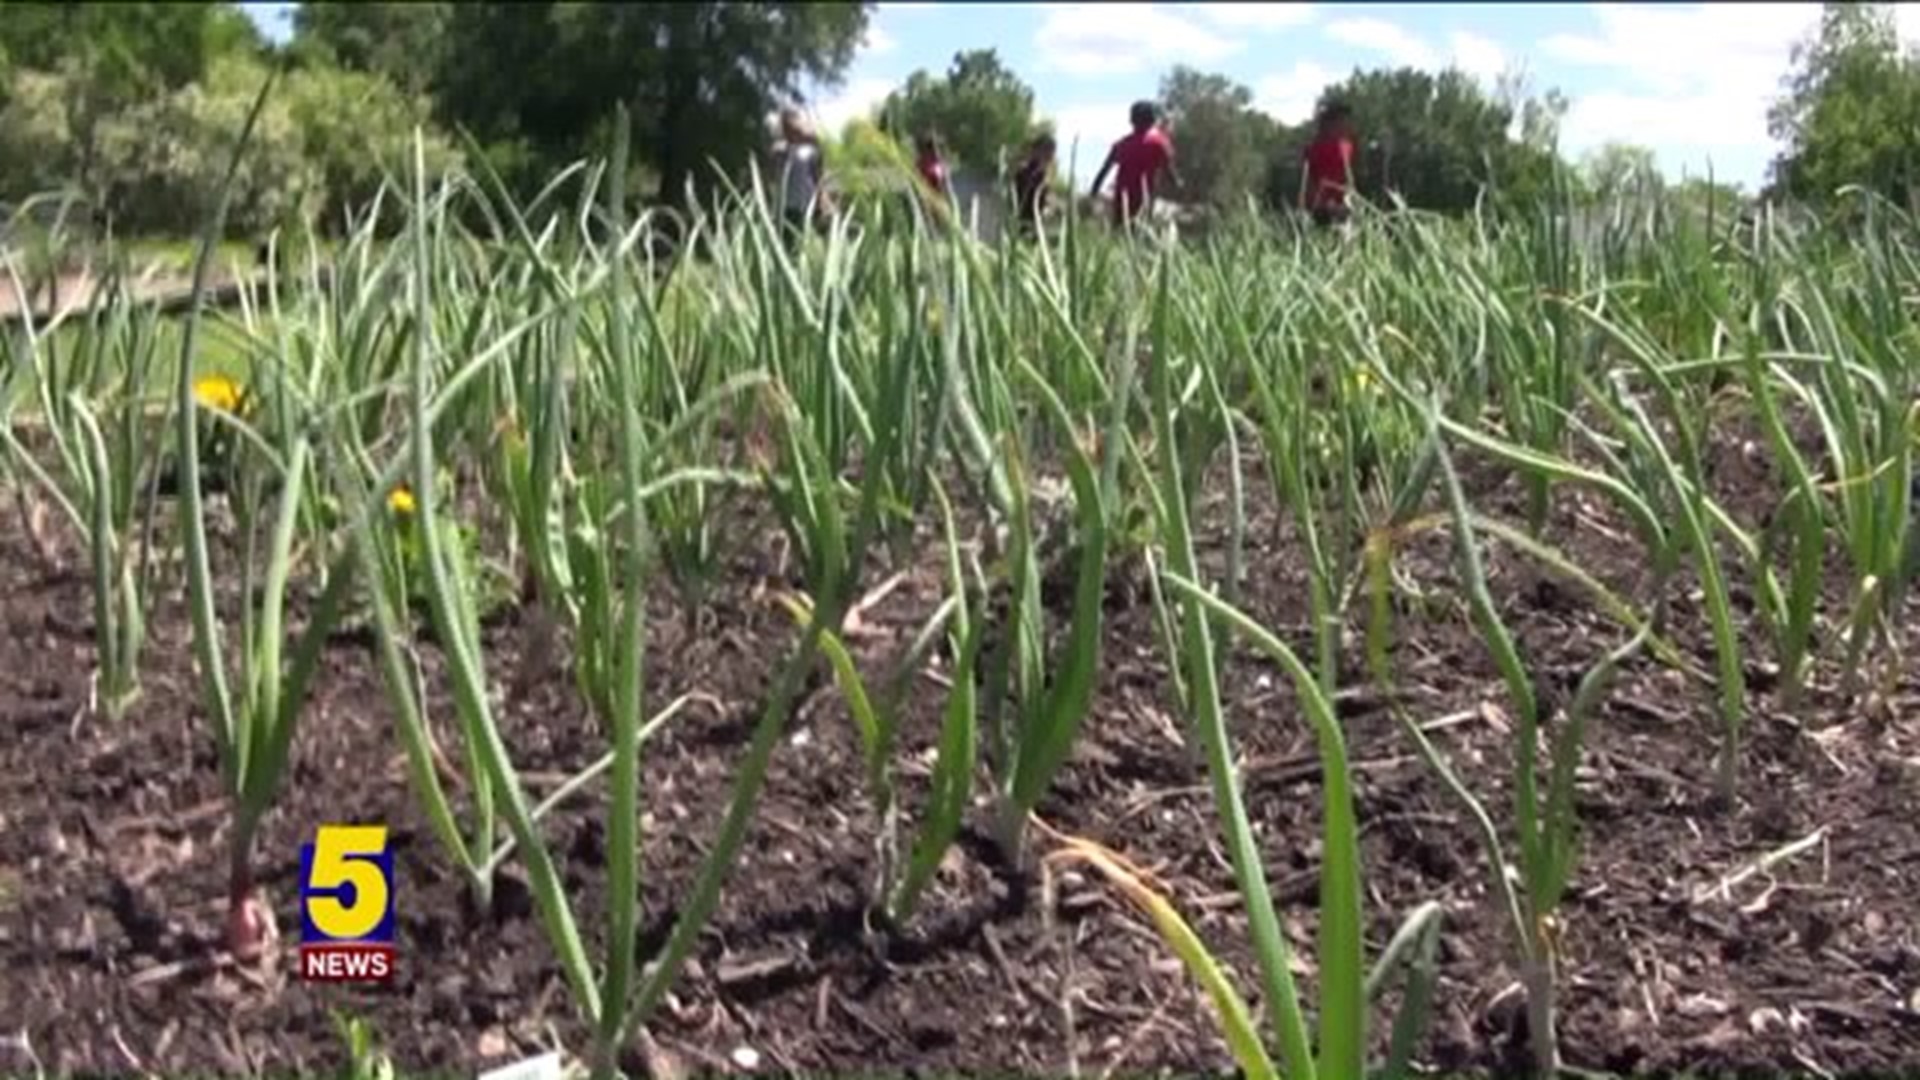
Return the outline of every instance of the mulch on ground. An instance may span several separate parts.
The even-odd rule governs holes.
[[[219,955],[226,855],[213,745],[196,694],[180,588],[168,586],[153,616],[142,700],[118,726],[87,712],[92,616],[79,548],[66,544],[64,573],[41,567],[9,513],[0,517],[0,1024],[0,1068],[128,1072],[335,1070],[346,1060],[334,1013],[364,1016],[402,1068],[470,1071],[586,1039],[516,867],[506,868],[493,912],[474,912],[410,797],[385,691],[365,640],[345,634],[328,649],[276,809],[259,839],[259,876],[283,934],[277,975],[238,970]],[[1777,710],[1757,636],[1750,641],[1754,679],[1740,800],[1727,809],[1713,802],[1713,694],[1644,658],[1629,664],[1591,725],[1579,801],[1585,849],[1564,913],[1564,1056],[1581,1068],[1723,1075],[1888,1073],[1920,1064],[1920,684],[1909,671],[1885,710],[1840,700],[1825,669],[1795,715]],[[907,1069],[1101,1074],[1231,1071],[1231,1061],[1185,971],[1121,897],[1082,875],[1056,880],[1051,914],[1036,881],[1012,874],[973,822],[907,932],[883,935],[865,918],[877,825],[861,781],[858,740],[824,669],[789,723],[747,846],[690,966],[650,1028],[660,1054],[692,1069]],[[1366,686],[1357,639],[1340,708],[1354,759],[1373,948],[1421,901],[1445,904],[1442,982],[1421,1060],[1440,1069],[1512,1073],[1524,1059],[1524,1017],[1509,934],[1488,889],[1488,859],[1462,810],[1420,759],[1380,692]],[[1039,813],[1053,829],[1102,841],[1156,873],[1256,1006],[1253,958],[1205,778],[1185,748],[1137,552],[1113,569],[1098,696],[1081,744]],[[643,959],[657,949],[726,808],[730,781],[794,623],[770,598],[768,545],[748,543],[696,618],[662,585],[653,613],[647,696],[655,708],[685,692],[703,696],[645,748]],[[1449,542],[1439,533],[1415,541],[1403,565],[1431,596],[1398,612],[1393,657],[1402,697],[1511,838],[1509,705],[1450,585]],[[1320,821],[1318,760],[1284,674],[1239,648],[1223,686],[1252,814],[1305,992],[1311,995]],[[386,821],[398,847],[399,978],[382,990],[294,982],[298,848],[321,822]],[[510,610],[488,629],[488,660],[505,692],[499,716],[518,765],[538,797],[606,751],[565,672],[538,667],[556,651],[538,621]],[[1584,670],[1625,637],[1576,592],[1494,544],[1491,584],[1551,707],[1564,704]],[[1244,607],[1308,655],[1305,560],[1281,513],[1256,498],[1249,517]],[[604,911],[604,786],[595,786],[545,823],[591,949]],[[1618,521],[1563,492],[1549,536],[1589,571],[1630,595],[1644,563]],[[898,587],[863,614],[860,659],[877,673],[938,602],[940,564],[930,535]],[[918,813],[945,690],[929,678],[913,696],[900,751],[905,811]],[[1704,617],[1682,604],[1673,634],[1699,667],[1714,668]],[[1805,853],[1720,891],[1713,886],[1765,854],[1812,835]],[[1517,521],[1514,485],[1477,484],[1476,504]],[[444,745],[458,759],[450,702],[434,700]],[[742,522],[735,536],[769,535],[764,522]],[[508,679],[528,656],[536,677]]]

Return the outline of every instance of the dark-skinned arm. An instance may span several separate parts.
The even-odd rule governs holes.
[[[1089,198],[1097,198],[1109,174],[1115,166],[1116,162],[1115,155],[1111,150],[1095,176],[1089,194]]]

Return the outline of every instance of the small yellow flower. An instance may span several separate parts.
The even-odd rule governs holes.
[[[396,514],[403,516],[409,516],[413,514],[416,508],[415,498],[406,486],[398,486],[389,494],[388,503],[390,510]]]
[[[944,321],[944,312],[943,307],[937,299],[930,303],[927,315],[929,328],[936,335],[942,332]]]
[[[243,399],[243,390],[239,383],[224,375],[209,375],[196,380],[193,388],[196,401],[203,407],[229,413],[237,412]]]
[[[516,452],[525,449],[526,441],[516,417],[510,413],[504,415],[495,423],[495,433],[504,439],[507,447],[511,450]]]

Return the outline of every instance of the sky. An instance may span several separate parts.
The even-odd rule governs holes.
[[[814,88],[810,106],[830,131],[871,109],[916,69],[943,72],[959,50],[989,47],[1035,91],[1037,111],[1055,122],[1063,160],[1078,139],[1077,173],[1090,174],[1108,143],[1125,133],[1128,104],[1155,95],[1162,76],[1177,63],[1228,76],[1252,89],[1257,107],[1290,124],[1307,118],[1320,89],[1359,68],[1407,65],[1436,69],[1451,63],[1491,86],[1503,72],[1523,72],[1537,92],[1557,87],[1572,103],[1562,125],[1562,150],[1576,157],[1614,140],[1647,146],[1669,178],[1705,174],[1756,189],[1776,148],[1766,131],[1766,113],[1791,65],[1791,48],[1818,24],[1818,3],[1314,4],[1316,3],[880,3],[855,59],[838,86]],[[243,4],[272,37],[285,37],[288,3]],[[1920,3],[1896,5],[1903,39],[1920,45]]]

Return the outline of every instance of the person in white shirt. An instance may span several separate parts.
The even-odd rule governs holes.
[[[782,217],[796,235],[804,235],[810,222],[817,224],[829,207],[823,180],[823,165],[821,147],[811,124],[799,110],[789,107],[780,114],[781,137],[773,149]]]

